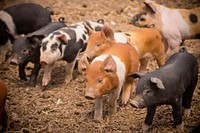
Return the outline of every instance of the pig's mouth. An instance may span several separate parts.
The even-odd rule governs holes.
[[[54,65],[55,62],[50,62],[44,61],[40,61],[40,63],[42,66],[49,65]]]

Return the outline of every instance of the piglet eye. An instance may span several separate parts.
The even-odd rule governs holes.
[[[145,18],[140,18],[140,21],[145,21]]]
[[[97,79],[97,83],[102,83],[103,79]]]
[[[101,46],[101,42],[100,44],[99,42],[94,45],[98,47]]]
[[[150,89],[148,89],[144,91],[144,94],[148,94],[152,92]]]
[[[24,49],[20,52],[24,54],[29,54],[29,50],[28,49]]]

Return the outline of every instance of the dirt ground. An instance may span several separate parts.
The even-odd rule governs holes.
[[[40,72],[36,87],[34,88],[28,87],[26,82],[19,79],[18,74],[18,68],[15,66],[11,66],[7,61],[0,66],[0,77],[5,81],[8,88],[7,104],[6,107],[10,121],[8,133],[87,133],[92,133],[96,132],[103,133],[141,133],[141,126],[146,114],[146,109],[136,109],[131,107],[130,105],[124,106],[119,105],[117,113],[113,116],[109,118],[107,116],[107,103],[108,97],[105,95],[104,102],[103,120],[97,122],[93,120],[94,108],[94,101],[90,101],[84,98],[84,93],[85,83],[84,76],[78,73],[76,69],[74,72],[74,78],[72,82],[67,85],[63,84],[65,70],[64,69],[65,64],[61,61],[57,63],[52,75],[52,79],[49,86],[45,88],[41,86],[41,80],[43,73],[43,68]],[[103,19],[116,31],[127,31],[136,28],[132,25],[128,24],[128,20],[131,18],[142,3],[142,0],[110,0],[108,1],[102,0],[97,1],[95,0],[20,0],[0,0],[0,9],[2,9],[15,4],[25,2],[31,2],[38,3],[46,7],[51,7],[54,12],[52,16],[53,20],[57,21],[59,17],[65,17],[65,23],[68,24],[79,22],[85,20],[94,20]],[[173,126],[172,107],[165,105],[157,108],[153,123],[152,128],[149,132],[156,133],[174,133],[179,131]],[[185,125],[185,133],[191,131],[194,126],[200,123],[200,86],[199,84],[195,91],[192,102],[192,109],[191,116],[187,118],[183,117],[183,121]],[[164,0],[156,0],[157,2],[169,7],[188,8],[200,7],[200,0],[172,0],[168,1]],[[188,47],[189,51],[195,55],[200,63],[200,40],[189,40],[184,44]],[[149,71],[155,70],[156,64],[150,57],[151,60],[147,67]],[[29,64],[26,71],[30,75],[32,64]]]

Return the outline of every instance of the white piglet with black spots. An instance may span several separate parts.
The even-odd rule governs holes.
[[[49,82],[51,78],[51,73],[54,65],[56,61],[61,60],[63,60],[67,62],[66,69],[65,73],[66,73],[65,77],[65,81],[64,81],[66,84],[70,82],[72,78],[72,75],[78,53],[85,50],[87,45],[88,35],[88,33],[83,24],[83,22],[73,24],[67,27],[59,29],[59,30],[53,32],[43,39],[42,44],[40,51],[41,51],[40,59],[40,63],[44,65],[45,65],[44,76],[43,74],[42,85],[44,86],[48,85]],[[97,22],[85,21],[84,23],[85,23],[94,30],[97,31],[101,30],[102,25],[104,24],[101,22]]]

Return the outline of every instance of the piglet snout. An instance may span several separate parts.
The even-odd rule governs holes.
[[[139,108],[139,102],[135,100],[130,100],[130,105],[135,108]]]
[[[12,58],[10,61],[10,64],[13,65],[18,65],[19,64],[17,59],[16,58]]]
[[[93,93],[89,92],[85,94],[85,98],[91,100],[95,99],[95,97]]]

